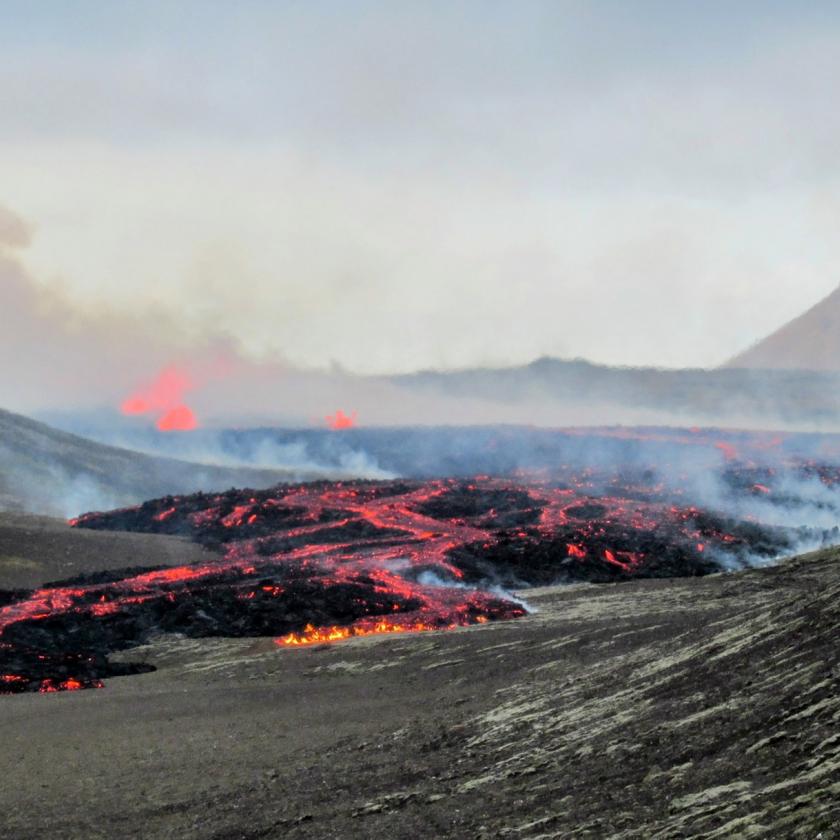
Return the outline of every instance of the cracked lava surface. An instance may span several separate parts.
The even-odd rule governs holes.
[[[600,475],[591,470],[557,471],[549,478],[527,475],[505,478],[326,482],[163,498],[128,509],[86,514],[70,522],[74,527],[185,535],[218,552],[208,563],[170,568],[137,568],[94,574],[28,591],[0,591],[0,693],[61,691],[103,686],[102,678],[151,670],[149,665],[109,661],[109,654],[143,644],[158,633],[179,633],[192,637],[229,636],[271,636],[284,648],[381,633],[440,630],[523,616],[528,609],[505,590],[576,581],[611,582],[630,578],[701,575],[788,553],[803,539],[803,529],[765,525],[753,517],[733,518],[697,506],[645,473]],[[730,468],[729,486],[734,495],[765,498],[775,493],[772,472]],[[821,480],[833,487],[833,473]]]

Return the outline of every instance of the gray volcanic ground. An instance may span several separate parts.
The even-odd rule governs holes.
[[[530,590],[527,597],[537,611],[525,618],[448,632],[365,638],[302,649],[280,649],[269,640],[159,638],[142,652],[158,671],[109,681],[105,690],[5,697],[0,704],[5,748],[0,755],[0,788],[6,837],[293,838],[554,838],[751,837],[834,838],[840,814],[840,702],[837,639],[840,597],[840,554],[831,550],[766,569],[705,577]],[[24,566],[45,580],[57,574],[60,556],[45,559],[44,545],[63,545],[78,568],[116,538],[106,532],[75,533],[61,524],[4,519],[3,535],[18,532],[16,559],[0,558],[0,582],[9,587]],[[149,563],[183,562],[192,548],[170,536],[130,535],[143,542]]]
[[[719,573],[837,539],[838,451],[835,437],[668,429],[546,430],[363,431],[306,441],[320,463],[350,447],[397,471],[400,457],[420,475],[459,474],[489,464],[500,476],[308,484],[163,498],[126,510],[81,517],[79,529],[49,518],[0,513],[0,589],[8,689],[27,683],[24,693],[0,698],[5,749],[0,757],[0,800],[5,804],[4,836],[115,837],[470,838],[835,837],[840,808],[840,662],[837,649],[840,549],[830,548],[769,567]],[[424,626],[424,632],[379,634],[370,621],[460,611],[467,599],[469,618]],[[311,612],[348,631],[349,640],[326,645],[303,624]],[[226,451],[246,453],[263,432],[226,433]],[[537,587],[513,593],[488,590],[490,569],[510,587],[523,580]],[[279,640],[272,630],[278,614],[293,632]],[[521,469],[553,465],[526,480]],[[93,667],[87,682],[71,666]],[[78,659],[61,661],[62,646]]]

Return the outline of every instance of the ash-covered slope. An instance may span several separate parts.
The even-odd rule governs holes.
[[[158,671],[110,683],[107,691],[6,697],[0,706],[8,748],[0,752],[0,798],[7,806],[3,827],[8,837],[141,835],[150,838],[415,838],[563,838],[641,840],[678,837],[836,838],[840,809],[840,704],[837,632],[840,625],[840,554],[834,549],[765,569],[734,574],[531,591],[527,597],[539,611],[513,622],[492,622],[456,632],[357,639],[340,645],[283,650],[269,640],[157,638],[143,653]]]
[[[0,589],[13,590],[38,588],[47,583],[86,574],[96,574],[114,568],[115,563],[122,567],[161,567],[201,563],[207,560],[208,552],[196,543],[183,538],[163,535],[71,529],[65,520],[55,518],[10,512],[0,512]]]
[[[239,486],[266,487],[283,480],[308,477],[277,470],[264,470],[211,466],[168,458],[150,456],[124,449],[100,444],[58,430],[20,415],[0,410],[0,509],[69,516],[85,510],[130,504],[167,493],[179,493]]]
[[[840,368],[840,286],[832,293],[808,310],[730,361],[726,367],[774,370],[798,370],[839,372]]]

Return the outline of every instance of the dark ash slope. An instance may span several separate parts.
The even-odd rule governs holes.
[[[840,806],[840,662],[836,643],[840,618],[840,552],[830,550],[766,569],[728,575],[542,590],[528,595],[540,613],[523,619],[444,633],[370,638],[320,648],[280,650],[268,640],[159,640],[143,652],[158,672],[108,682],[106,690],[3,698],[0,709],[5,748],[0,755],[0,799],[4,804],[5,836],[236,838],[442,838],[729,838],[733,837],[836,838]]]

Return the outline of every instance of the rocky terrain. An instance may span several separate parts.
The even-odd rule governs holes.
[[[760,570],[685,579],[645,580],[528,590],[531,616],[451,631],[366,637],[300,649],[279,648],[272,640],[164,637],[121,655],[153,663],[153,673],[109,679],[102,690],[9,696],[0,699],[0,716],[5,748],[0,755],[0,787],[5,837],[338,838],[401,837],[508,838],[836,837],[840,805],[840,663],[836,643],[840,613],[840,552],[831,549]],[[28,562],[29,585],[51,579],[63,553],[78,569],[124,541],[150,565],[186,561],[198,548],[171,536],[65,531],[50,560],[40,569],[44,533],[60,540],[63,526],[39,524],[42,542],[30,540],[31,522],[4,518],[4,551],[0,587],[11,588]]]

